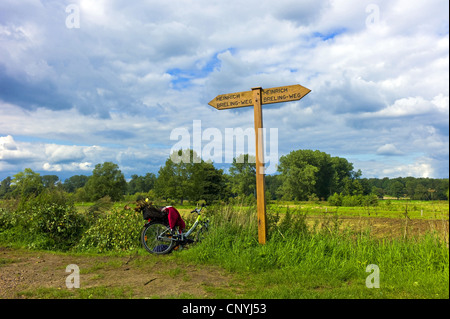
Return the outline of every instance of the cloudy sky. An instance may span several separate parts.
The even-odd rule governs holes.
[[[215,1],[209,0],[171,1],[79,0],[0,0],[0,180],[28,168],[43,174],[56,174],[62,179],[78,174],[90,175],[95,164],[110,161],[118,164],[127,179],[133,174],[156,173],[168,157],[172,148],[183,139],[176,132],[188,132],[192,141],[201,132],[200,147],[204,160],[213,153],[217,164],[225,161],[226,154],[238,155],[235,147],[227,148],[224,141],[227,129],[253,129],[253,107],[218,111],[207,104],[218,94],[246,91],[258,86],[265,88],[301,84],[312,91],[299,101],[263,106],[264,127],[268,130],[266,151],[281,156],[298,149],[311,149],[346,158],[367,177],[392,177],[404,176],[449,178],[449,4],[447,0],[416,1],[338,0],[323,1],[301,0]],[[251,151],[255,148],[253,140],[248,143]]]

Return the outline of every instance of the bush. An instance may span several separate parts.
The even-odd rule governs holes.
[[[362,203],[363,195],[347,195],[342,197],[342,206],[347,207],[353,207],[362,206]]]
[[[100,252],[115,250],[133,250],[140,246],[140,234],[143,224],[142,215],[132,210],[122,209],[124,210],[114,210],[110,212],[102,214],[96,221],[84,234],[75,249],[83,251],[88,250],[94,250]]]
[[[342,195],[337,193],[334,193],[333,195],[328,198],[328,203],[333,206],[342,206]]]
[[[88,220],[84,215],[78,214],[74,207],[70,205],[57,203],[41,203],[36,201],[32,203],[27,203],[26,208],[11,210],[0,208],[0,241],[7,243],[9,245],[17,245],[37,249],[64,250],[68,250],[77,243],[88,224]]]
[[[12,213],[8,210],[4,208],[0,208],[0,232],[2,232],[6,230],[14,227],[17,223],[17,218],[16,214]]]
[[[77,212],[73,206],[53,203],[39,205],[33,206],[25,212],[21,212],[28,221],[28,230],[30,234],[30,239],[36,236],[40,236],[39,245],[30,245],[34,248],[47,249],[67,250],[77,243],[86,227],[87,227],[87,218]]]
[[[328,203],[333,206],[355,207],[358,206],[378,206],[378,199],[375,194],[365,195],[344,195],[335,193],[328,198]]]

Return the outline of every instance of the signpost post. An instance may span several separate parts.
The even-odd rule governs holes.
[[[258,239],[260,244],[266,244],[266,211],[265,198],[264,175],[264,156],[263,133],[262,105],[299,100],[312,91],[296,83],[295,85],[265,89],[258,87],[252,88],[252,91],[248,91],[218,95],[212,100],[208,104],[219,110],[251,106],[253,105],[254,109],[254,122],[256,150],[256,185],[257,205],[258,227]]]

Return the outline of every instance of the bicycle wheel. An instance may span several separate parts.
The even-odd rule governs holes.
[[[148,252],[156,254],[166,254],[170,252],[174,247],[175,243],[172,239],[170,228],[165,225],[158,223],[151,223],[145,226],[141,234],[141,242],[144,247]]]

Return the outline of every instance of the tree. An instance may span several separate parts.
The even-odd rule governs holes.
[[[50,188],[55,187],[56,183],[59,181],[59,177],[56,175],[43,175],[42,178],[43,186],[46,188]]]
[[[177,191],[177,183],[175,174],[175,170],[173,161],[169,157],[166,161],[164,166],[161,166],[158,172],[158,176],[155,183],[155,190],[157,197],[167,200],[171,197],[176,198],[180,197]]]
[[[158,176],[155,183],[155,192],[158,197],[166,199],[178,199],[182,205],[185,199],[196,201],[203,199],[210,202],[216,199],[226,198],[229,196],[226,185],[226,178],[221,169],[216,169],[212,163],[201,160],[193,150],[180,150],[172,153],[166,161],[164,166],[159,169]]]
[[[10,176],[9,176],[2,180],[2,181],[0,185],[0,198],[6,198],[10,195],[11,191],[11,182],[12,180]]]
[[[64,190],[70,193],[74,193],[76,190],[85,186],[89,178],[88,176],[82,175],[74,175],[64,181],[63,186]]]
[[[17,173],[11,183],[12,187],[12,194],[16,197],[20,197],[23,202],[28,198],[37,196],[41,193],[44,188],[43,182],[41,177],[39,173],[35,173],[32,169],[27,168],[22,172]]]
[[[277,191],[282,184],[281,176],[277,174],[278,175],[266,175],[265,178],[265,190],[270,193],[270,199],[274,200],[278,199],[282,198],[281,197]]]
[[[390,185],[389,190],[390,195],[397,197],[398,200],[403,194],[404,196],[405,192],[404,185],[399,181],[396,180]]]
[[[198,199],[202,199],[209,203],[215,200],[225,199],[229,198],[231,194],[227,186],[227,181],[222,169],[216,169],[212,163],[202,161],[201,163],[196,164],[195,183],[198,183],[201,187],[201,192],[196,196]]]
[[[128,194],[135,194],[139,192],[142,193],[146,193],[150,190],[154,188],[155,184],[156,178],[155,174],[151,173],[148,173],[144,176],[139,176],[135,174],[131,176],[131,180],[128,184]]]
[[[117,164],[110,162],[105,162],[102,164],[97,164],[94,169],[91,176],[86,184],[86,191],[89,195],[92,200],[97,200],[105,196],[109,196],[114,201],[118,201],[122,199],[122,197],[126,190],[127,184],[125,179]]]
[[[414,190],[414,194],[412,198],[414,199],[421,200],[425,200],[429,199],[429,195],[428,190],[426,187],[421,184],[416,184],[416,186]]]
[[[319,151],[305,150],[296,150],[280,158],[278,170],[281,174],[282,184],[278,192],[285,199],[307,200],[310,197],[317,197],[325,199],[335,192],[342,192],[345,186],[345,179],[353,177],[353,165],[346,160],[337,157],[333,158],[328,154]]]
[[[361,171],[353,172],[353,164],[342,158],[336,157],[332,157],[324,152],[308,150],[296,150],[280,158],[278,169],[282,183],[277,193],[282,195],[284,199],[306,200],[312,197],[316,197],[324,199],[335,193],[341,193],[347,191],[351,193],[358,192],[363,192],[364,188],[360,182],[355,182],[361,175]]]
[[[256,170],[255,157],[247,154],[242,154],[235,158],[234,158],[229,170],[230,174],[230,186],[231,192],[237,195],[247,197],[247,196],[255,194],[256,190]]]
[[[201,191],[199,182],[195,183],[194,164],[202,162],[194,150],[179,150],[172,153],[166,161],[164,166],[159,169],[158,176],[155,183],[155,190],[158,196],[167,199],[171,198],[180,200],[180,204],[182,205],[184,199],[192,198]]]

